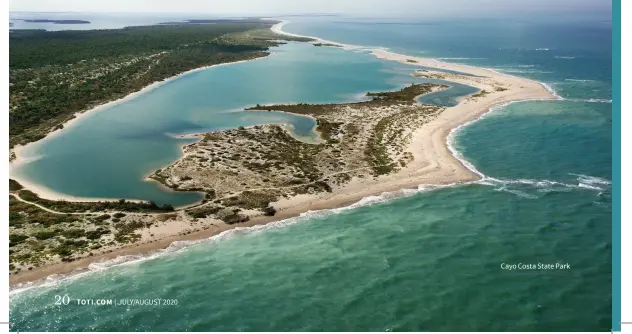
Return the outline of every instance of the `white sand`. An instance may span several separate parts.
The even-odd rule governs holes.
[[[445,80],[464,84],[486,90],[488,94],[479,98],[466,97],[456,106],[447,108],[434,119],[417,129],[407,150],[413,153],[414,161],[396,173],[383,176],[376,179],[354,179],[348,184],[330,193],[311,195],[300,195],[271,204],[279,211],[274,217],[257,216],[239,227],[259,225],[297,216],[309,211],[344,207],[358,202],[375,200],[377,195],[387,192],[395,192],[392,197],[404,194],[403,189],[433,188],[475,181],[481,177],[467,162],[460,160],[451,150],[449,141],[454,130],[473,121],[496,106],[516,101],[531,100],[549,100],[558,98],[538,82],[497,72],[492,70],[460,64],[447,63],[434,59],[406,56],[375,48],[371,53],[379,58],[402,62],[411,65],[416,65],[456,71],[481,76],[477,77],[444,74]],[[109,253],[81,259],[75,262],[54,264],[14,275],[10,279],[11,284],[36,280],[52,274],[67,273],[78,268],[84,268],[94,261],[110,259],[120,256],[143,253],[167,247],[173,242],[179,240],[195,240],[205,238],[238,226],[218,225],[206,230],[184,235],[179,234],[185,226],[181,224],[174,224],[169,228],[165,226],[157,230],[163,238],[143,244],[133,245]],[[283,34],[282,27],[286,22],[282,22],[272,27],[272,31]],[[351,47],[325,40],[314,38],[319,42]],[[496,91],[495,87],[504,87],[505,91]],[[407,62],[410,58],[417,63]]]
[[[349,203],[386,192],[391,192],[406,188],[417,188],[423,185],[445,185],[469,182],[477,180],[481,177],[473,168],[452,153],[449,141],[451,131],[476,119],[496,106],[517,101],[558,99],[542,84],[535,81],[505,74],[489,69],[460,64],[444,62],[434,59],[402,55],[382,49],[372,49],[371,53],[378,58],[395,61],[414,66],[421,66],[460,72],[474,76],[452,74],[436,71],[445,77],[446,81],[455,82],[471,86],[489,92],[485,96],[476,98],[468,97],[462,98],[457,106],[447,108],[435,119],[425,124],[413,133],[413,139],[406,150],[413,153],[414,161],[395,174],[382,176],[377,179],[355,179],[332,194],[323,194],[285,199],[273,204],[281,211],[294,210],[299,207],[304,207],[305,211],[316,208],[338,207],[343,203]],[[327,41],[314,37],[285,33],[282,28],[286,21],[272,27],[273,32],[299,37],[311,37],[322,43],[329,43],[354,48],[358,47]],[[496,87],[503,87],[505,91],[496,91]]]
[[[27,177],[20,175],[15,171],[22,165],[37,160],[41,156],[24,156],[24,150],[31,147],[37,143],[50,139],[71,127],[76,126],[84,120],[98,112],[106,110],[116,105],[127,102],[158,87],[188,74],[216,67],[247,62],[263,58],[252,59],[206,66],[190,70],[164,80],[155,82],[136,92],[131,93],[120,99],[104,103],[86,111],[75,113],[75,118],[63,123],[63,129],[55,130],[47,134],[47,136],[39,141],[30,143],[24,146],[18,145],[11,150],[15,155],[15,159],[9,162],[9,177],[17,181],[29,190],[37,194],[40,198],[52,200],[60,200],[90,202],[119,200],[116,198],[107,198],[79,197],[61,193],[39,184],[32,181]],[[131,201],[141,201],[134,199],[128,199]]]
[[[279,23],[272,26],[271,30],[275,33],[288,36],[310,38],[314,40],[312,44],[318,43],[335,45],[341,47],[345,49],[358,49],[364,47],[353,45],[340,43],[327,40],[318,37],[301,35],[289,33],[282,30],[283,26],[290,22],[288,21],[283,21]]]

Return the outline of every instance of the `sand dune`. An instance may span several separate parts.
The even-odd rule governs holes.
[[[244,227],[264,224],[297,216],[308,211],[335,208],[347,206],[368,197],[409,188],[417,188],[421,185],[449,185],[474,181],[480,178],[479,174],[470,166],[453,154],[449,142],[451,132],[463,125],[476,119],[496,106],[516,101],[558,99],[539,82],[497,72],[493,70],[465,65],[445,62],[434,59],[406,56],[381,49],[373,49],[372,54],[378,58],[401,62],[407,64],[460,72],[470,75],[453,74],[439,71],[419,70],[414,75],[425,77],[435,77],[450,81],[475,87],[485,92],[463,98],[457,106],[447,108],[431,121],[414,130],[412,139],[406,150],[413,153],[414,161],[396,173],[382,176],[375,179],[355,179],[332,193],[309,195],[300,195],[273,203],[279,212],[273,217],[256,217],[238,227]],[[144,253],[167,247],[174,241],[183,240],[196,240],[210,237],[237,226],[221,224],[215,228],[184,235],[178,235],[181,231],[179,224],[173,224],[171,233],[162,239],[114,250],[109,253],[81,259],[70,263],[61,263],[34,269],[11,277],[11,284],[36,280],[53,274],[68,273],[80,268],[85,268],[92,262],[105,260],[125,255]],[[316,42],[334,44],[349,48],[357,47],[315,38]],[[281,28],[284,22],[271,27],[274,32],[284,34]]]

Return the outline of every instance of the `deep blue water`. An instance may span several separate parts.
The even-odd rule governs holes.
[[[612,325],[611,300],[611,214],[611,63],[609,22],[582,20],[533,21],[517,20],[402,22],[334,18],[322,19],[294,19],[284,30],[351,44],[388,47],[397,52],[443,58],[496,69],[547,83],[565,100],[522,102],[504,106],[458,133],[454,146],[488,178],[478,184],[424,191],[402,198],[352,208],[318,212],[271,227],[229,233],[178,252],[12,295],[10,316],[13,330],[267,330],[568,331],[608,331]],[[251,96],[269,97],[269,101],[329,101],[350,99],[367,90],[386,89],[409,83],[405,67],[376,60],[365,54],[324,48],[301,53],[302,46],[291,44],[269,59],[246,64],[251,75],[234,79]],[[212,80],[220,69],[238,77],[242,64],[191,75],[164,86],[166,96],[153,102],[151,95],[95,115],[105,118],[128,112],[185,120],[206,128],[219,127],[202,111],[187,111],[184,117],[172,117],[173,111],[138,107],[147,103],[179,105],[198,98],[204,103],[197,79]],[[67,294],[72,298],[178,298],[177,307],[53,305],[54,296]],[[569,263],[570,270],[502,270],[502,264]],[[235,95],[216,100],[223,110],[248,103]],[[263,74],[269,62],[279,76],[272,86]],[[269,85],[254,85],[248,81],[264,80]],[[236,126],[240,122],[232,120],[222,126]],[[455,96],[440,100],[447,105]]]

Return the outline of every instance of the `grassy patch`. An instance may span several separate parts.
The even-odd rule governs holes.
[[[307,104],[303,103],[283,105],[257,105],[253,107],[246,108],[246,110],[253,110],[282,111],[300,114],[308,114],[316,116],[329,113],[338,110],[340,106],[361,107],[376,107],[403,104],[409,105],[414,103],[416,98],[421,95],[431,92],[434,87],[446,88],[449,86],[424,83],[420,84],[413,84],[396,91],[371,93],[373,92],[369,92],[365,95],[373,100],[352,103],[338,104]]]
[[[209,217],[215,214],[224,208],[221,206],[204,206],[202,207],[201,207],[185,211],[192,217],[195,218],[204,218]]]
[[[222,200],[222,204],[226,206],[233,206],[242,208],[247,209],[262,209],[269,206],[270,202],[277,201],[277,194],[272,191],[268,192],[264,191],[244,191],[239,194],[229,198]]]
[[[174,211],[173,206],[167,204],[160,206],[157,205],[153,202],[133,202],[122,199],[118,201],[86,202],[53,201],[40,198],[34,193],[28,190],[23,189],[18,192],[19,196],[23,199],[30,202],[36,203],[53,210],[63,212],[78,212],[113,211],[144,212],[167,212]]]
[[[485,90],[481,90],[481,91],[477,93],[472,95],[473,98],[476,98],[483,97],[489,94],[489,92]]]

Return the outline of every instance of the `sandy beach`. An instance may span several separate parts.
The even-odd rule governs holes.
[[[355,179],[334,194],[327,194],[293,198],[275,203],[281,212],[292,210],[298,206],[338,207],[352,199],[356,201],[366,197],[408,188],[417,188],[421,185],[440,185],[464,183],[478,180],[482,176],[453,154],[449,140],[450,133],[461,126],[475,120],[496,106],[518,101],[533,100],[553,100],[558,98],[539,82],[502,73],[489,69],[460,64],[444,62],[435,59],[409,56],[393,53],[383,49],[372,49],[371,54],[379,58],[394,61],[409,65],[428,67],[465,73],[470,75],[462,75],[440,72],[441,76],[446,80],[474,87],[490,93],[478,98],[466,97],[456,106],[447,108],[434,120],[417,129],[407,150],[413,153],[414,161],[399,172],[391,175],[381,176],[376,180],[364,179]],[[302,36],[314,38],[317,43],[329,43],[351,48],[358,47],[328,41],[310,36]],[[271,29],[280,34],[287,34],[281,29],[286,22],[281,22]],[[439,72],[427,72],[430,77],[437,75]],[[502,92],[496,89],[502,87]],[[288,34],[295,37],[300,35]]]
[[[364,47],[353,45],[345,44],[327,40],[314,36],[309,36],[294,34],[283,31],[283,26],[290,22],[288,21],[281,21],[281,22],[272,26],[271,29],[273,32],[278,34],[283,35],[294,37],[300,37],[313,39],[312,44],[318,43],[335,45],[341,47],[345,49],[356,49]]]
[[[52,200],[62,200],[87,202],[110,201],[115,201],[119,198],[105,198],[83,197],[74,196],[57,192],[47,187],[43,186],[13,172],[21,165],[38,159],[38,156],[26,156],[24,151],[29,149],[41,141],[50,139],[69,128],[76,126],[81,123],[80,121],[92,116],[97,113],[119,104],[126,103],[143,94],[151,91],[163,85],[192,73],[216,67],[229,65],[257,60],[265,57],[258,58],[227,63],[224,63],[201,67],[187,71],[161,81],[155,82],[136,92],[131,93],[120,99],[104,103],[85,111],[75,113],[75,117],[62,124],[63,128],[49,132],[46,137],[36,142],[32,142],[23,146],[19,144],[9,151],[15,155],[15,159],[11,160],[9,164],[9,177],[17,181],[29,190],[35,193],[41,198]],[[142,201],[137,199],[127,199],[131,201]]]
[[[164,236],[158,240],[146,240],[110,252],[82,258],[70,263],[59,263],[21,272],[10,277],[10,284],[14,284],[39,280],[54,274],[67,274],[81,268],[87,268],[91,263],[109,260],[120,256],[142,254],[166,248],[175,241],[205,239],[231,229],[262,225],[298,216],[309,211],[337,208],[348,206],[359,201],[376,200],[401,196],[412,193],[401,189],[417,190],[472,182],[480,179],[481,175],[459,158],[452,150],[450,143],[454,130],[477,119],[495,106],[523,100],[548,100],[558,98],[538,82],[505,74],[488,69],[459,64],[449,63],[433,59],[406,56],[375,48],[371,53],[376,57],[408,64],[466,73],[467,75],[441,73],[445,80],[475,87],[486,93],[476,96],[463,98],[457,106],[447,108],[431,121],[414,130],[411,142],[406,149],[414,155],[414,160],[396,173],[385,175],[372,179],[354,179],[334,192],[314,195],[299,195],[273,203],[278,212],[274,217],[259,216],[238,225],[215,224],[209,228],[182,235],[182,226],[165,227]],[[149,89],[153,89],[163,81],[146,88],[123,99],[110,103],[121,103]],[[417,71],[416,76],[434,76],[440,72],[431,71]],[[276,33],[285,34],[281,28],[287,22],[282,22],[270,28]],[[323,40],[313,37],[317,42],[335,44],[349,48],[357,47]],[[45,193],[37,192],[42,189],[27,187],[48,199]],[[107,104],[94,109],[105,109]],[[19,163],[20,155],[13,163]]]

